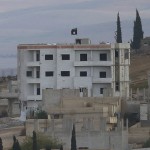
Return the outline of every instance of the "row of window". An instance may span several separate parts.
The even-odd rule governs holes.
[[[61,76],[70,76],[70,71],[61,71]],[[54,76],[54,72],[52,71],[46,71],[45,74],[46,77],[50,76]],[[100,72],[99,73],[99,77],[102,78],[106,78],[106,72],[104,71]],[[86,77],[87,75],[87,71],[80,71],[80,76],[82,77]],[[32,71],[27,71],[26,74],[27,77],[32,77]],[[37,71],[36,76],[36,78],[40,78],[40,73],[41,72]]]
[[[100,61],[107,61],[107,54],[105,53],[100,54],[100,58],[99,56]],[[62,60],[70,60],[70,54],[62,54],[61,56]],[[80,54],[80,61],[87,61],[87,54]],[[53,60],[53,55],[51,54],[47,55],[45,55],[45,60]]]

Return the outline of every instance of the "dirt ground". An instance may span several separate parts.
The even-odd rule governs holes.
[[[24,126],[20,126],[16,127],[2,129],[0,131],[0,137],[2,138],[3,146],[4,150],[9,150],[10,147],[11,149],[13,142],[13,136],[15,135],[19,142],[20,143],[24,140],[25,136],[20,136],[21,130],[24,129]]]
[[[147,79],[148,75],[148,71],[150,71],[150,55],[148,54],[136,54],[133,56],[131,56],[130,72],[131,88],[135,88],[139,87],[140,88],[145,88],[143,87],[147,88],[148,86],[148,81]]]

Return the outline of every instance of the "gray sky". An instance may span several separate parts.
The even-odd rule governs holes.
[[[10,67],[16,67],[16,59],[14,56],[17,52],[17,45],[21,43],[73,43],[75,38],[89,37],[93,43],[98,43],[102,41],[110,42],[114,42],[114,33],[116,29],[116,21],[118,10],[120,14],[123,41],[127,42],[132,39],[133,29],[133,23],[135,19],[135,12],[136,8],[138,9],[142,20],[143,28],[144,32],[144,36],[150,36],[150,32],[149,28],[150,24],[150,0],[0,0],[0,49],[1,53],[0,58],[0,68]],[[78,36],[71,36],[70,32],[73,27],[78,27]]]

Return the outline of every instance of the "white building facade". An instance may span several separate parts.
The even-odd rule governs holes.
[[[19,94],[19,98],[25,107],[37,107],[36,104],[42,100],[42,90],[47,88],[58,89],[62,89],[66,88],[73,89],[79,89],[81,96],[95,97],[112,96],[129,97],[129,75],[130,53],[130,44],[118,44],[80,44],[64,44],[66,45],[60,44],[53,45],[47,44],[22,44],[18,45],[18,78]]]

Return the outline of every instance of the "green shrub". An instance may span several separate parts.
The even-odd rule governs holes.
[[[47,148],[49,147],[53,149],[59,149],[61,145],[57,139],[54,139],[50,137],[43,134],[41,134],[37,133],[37,144],[38,150],[43,148]],[[26,137],[26,139],[24,141],[21,145],[21,150],[32,150],[32,141],[33,143],[32,137]]]
[[[48,115],[46,111],[41,110],[37,112],[36,111],[35,117],[38,119],[48,119]]]
[[[141,147],[146,148],[150,147],[150,139],[148,139],[143,145],[143,146]]]

